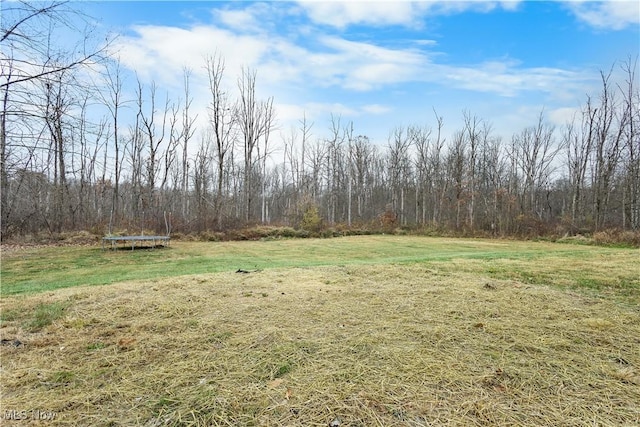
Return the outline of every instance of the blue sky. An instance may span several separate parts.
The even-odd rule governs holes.
[[[640,7],[637,1],[506,1],[502,2],[310,1],[299,2],[203,1],[112,1],[82,3],[87,13],[98,18],[102,30],[120,34],[114,46],[125,69],[136,72],[144,84],[153,81],[176,99],[182,96],[182,67],[191,68],[194,105],[203,121],[207,97],[203,57],[216,52],[225,58],[227,84],[232,92],[243,65],[256,70],[260,96],[273,96],[282,135],[287,134],[305,114],[317,138],[327,134],[331,114],[339,115],[344,123],[353,121],[355,133],[367,135],[376,143],[385,145],[390,131],[397,125],[435,125],[433,109],[445,120],[445,137],[460,127],[464,111],[490,122],[496,134],[508,140],[512,133],[534,124],[542,108],[548,121],[560,127],[586,99],[586,94],[596,95],[600,87],[600,70],[608,72],[614,62],[636,57],[640,51]]]

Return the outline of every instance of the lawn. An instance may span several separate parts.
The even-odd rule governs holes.
[[[128,281],[162,279],[172,277],[243,270],[342,265],[428,263],[447,269],[459,269],[461,261],[478,263],[473,269],[484,266],[483,272],[498,277],[507,277],[553,284],[585,286],[604,289],[623,287],[635,296],[638,272],[636,262],[640,257],[640,251],[631,249],[607,248],[581,245],[497,240],[481,240],[449,239],[403,236],[364,236],[358,237],[327,239],[298,239],[249,242],[174,242],[170,248],[154,250],[103,250],[100,246],[55,247],[2,251],[2,295],[27,294],[75,286],[104,285]]]
[[[640,256],[639,250],[554,243],[430,238],[403,236],[370,236],[333,239],[210,243],[176,242],[164,250],[104,251],[97,247],[40,248],[2,251],[1,393],[3,425],[21,425],[21,417],[49,416],[48,425],[166,425],[363,426],[502,425],[636,425],[640,423]]]

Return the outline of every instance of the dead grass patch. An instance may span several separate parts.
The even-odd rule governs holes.
[[[25,344],[0,346],[3,410],[43,410],[56,412],[55,425],[92,426],[125,425],[160,426],[196,425],[325,426],[338,421],[340,426],[529,425],[635,425],[640,423],[640,317],[637,306],[508,278],[498,278],[465,271],[443,271],[426,264],[271,269],[248,274],[220,273],[89,288],[70,288],[49,293],[0,299],[2,310],[54,302],[65,305],[64,315],[35,333],[25,329],[18,318],[5,320],[0,331],[2,338]]]

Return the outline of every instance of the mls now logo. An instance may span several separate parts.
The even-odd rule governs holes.
[[[32,411],[22,410],[9,410],[5,411],[3,415],[3,419],[8,420],[20,421],[21,420],[28,420],[51,421],[56,418],[56,413],[51,411],[42,411],[37,409]]]

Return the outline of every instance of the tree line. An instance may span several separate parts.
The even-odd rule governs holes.
[[[207,76],[206,90],[209,100],[206,120],[195,117],[191,71],[184,69],[181,99],[172,100],[155,85],[136,81],[134,97],[124,89],[123,70],[104,42],[90,47],[85,36],[79,45],[62,48],[53,45],[53,23],[77,30],[79,14],[66,2],[37,3],[17,2],[7,5],[2,29],[0,142],[2,214],[1,223],[2,240],[21,235],[91,229],[104,234],[124,229],[163,232],[169,222],[173,231],[184,233],[234,229],[256,224],[272,224],[296,227],[341,227],[372,230],[405,227],[424,227],[470,234],[523,235],[591,233],[603,229],[640,230],[640,92],[633,57],[600,74],[600,92],[586,96],[580,110],[563,128],[550,125],[542,112],[526,127],[507,138],[496,134],[489,121],[465,110],[461,127],[450,135],[443,135],[444,118],[430,110],[430,123],[393,127],[385,144],[373,144],[365,134],[354,131],[354,124],[332,114],[327,128],[319,130],[303,116],[298,126],[284,135],[279,128],[273,98],[259,99],[256,89],[257,72],[244,67],[239,76],[226,76],[224,58],[214,53],[202,60]]]

